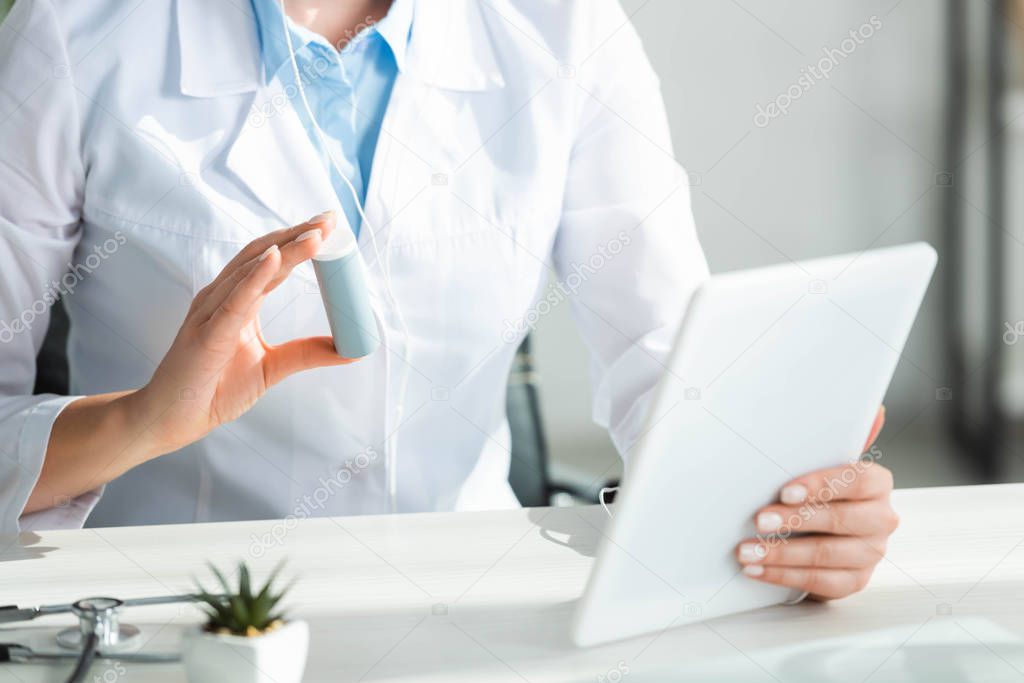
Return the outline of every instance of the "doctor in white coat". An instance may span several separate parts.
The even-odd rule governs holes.
[[[366,222],[357,230],[385,348],[353,363],[335,356],[309,261],[333,229],[350,229],[323,156],[306,132],[294,92],[263,68],[256,16],[248,0],[152,0],[142,3],[17,0],[0,34],[0,529],[93,526],[508,507],[517,504],[508,484],[509,440],[504,407],[505,383],[514,351],[535,320],[552,306],[569,305],[592,355],[595,415],[627,459],[689,296],[708,273],[691,218],[686,176],[673,157],[658,81],[624,12],[614,0],[541,1],[411,0],[291,1],[290,21],[342,45],[402,4],[408,28],[364,187]],[[829,599],[863,587],[897,522],[887,499],[893,483],[887,470],[874,464],[804,525],[809,535],[767,550],[738,538],[737,556],[752,577],[798,587]],[[69,311],[72,396],[32,395],[34,362],[57,295]],[[813,473],[792,483],[756,520],[765,533],[827,486],[827,473]]]

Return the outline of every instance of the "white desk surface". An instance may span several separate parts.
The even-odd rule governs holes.
[[[569,619],[593,561],[604,513],[600,508],[549,508],[498,512],[316,519],[289,524],[270,521],[49,532],[0,539],[0,603],[25,606],[67,602],[90,595],[137,597],[191,591],[193,575],[206,577],[206,559],[224,565],[246,557],[259,573],[287,556],[288,570],[301,576],[290,597],[291,614],[310,621],[312,636],[306,681],[527,681],[753,681],[1024,681],[1024,484],[897,491],[894,499],[903,521],[868,591],[841,602],[770,608],[585,650],[574,649],[566,638]],[[175,649],[182,630],[200,621],[195,606],[130,608],[124,621],[142,626],[147,651]],[[98,663],[92,671],[97,680],[161,682],[185,680],[179,664]],[[50,648],[56,627],[73,623],[66,617],[48,617],[25,629],[3,629],[0,640]],[[0,681],[63,681],[70,667],[0,664]],[[253,558],[254,538],[283,531],[282,541]]]

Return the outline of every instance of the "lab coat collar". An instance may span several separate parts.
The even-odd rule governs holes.
[[[205,2],[201,0],[177,0],[177,23],[180,63],[180,86],[182,94],[198,97],[213,97],[250,92],[258,87],[262,73],[259,38],[253,9],[249,2]]]
[[[262,73],[257,27],[252,5],[248,2],[210,2],[202,0],[177,0],[177,16],[180,59],[180,86],[183,94],[198,97],[213,97],[254,91],[261,85]],[[480,91],[504,87],[504,80],[493,46],[481,5],[474,0],[416,0],[412,30],[403,74],[436,87],[459,91]]]
[[[503,87],[505,82],[495,54],[491,35],[483,14],[482,3],[472,0],[417,0],[407,56],[407,72],[418,80],[440,88],[458,91],[484,91]]]
[[[406,60],[409,42],[414,15],[414,0],[394,0],[390,9],[387,14],[374,28],[384,39],[392,50],[399,71],[404,72],[406,68]]]

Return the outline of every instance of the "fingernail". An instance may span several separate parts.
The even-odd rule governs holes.
[[[269,257],[272,253],[278,249],[277,245],[272,245],[267,249],[265,250],[259,258],[258,261],[262,262]]]
[[[782,488],[780,495],[781,502],[788,504],[796,504],[803,503],[807,498],[808,492],[805,486],[797,484],[792,484]]]
[[[314,225],[326,222],[333,214],[333,210],[328,210],[316,215],[307,220],[307,224]]]
[[[311,239],[316,236],[319,236],[322,232],[317,228],[302,233],[297,237],[294,240],[296,243],[305,241]]]
[[[757,517],[757,526],[759,530],[764,533],[770,533],[779,529],[783,523],[783,519],[778,513],[772,512],[762,512]]]
[[[742,568],[742,572],[748,576],[757,577],[763,575],[764,571],[764,567],[760,565],[754,564],[750,564],[752,565],[747,565]]]
[[[758,543],[742,543],[739,549],[739,558],[742,563],[755,563],[765,558],[767,551],[764,546]]]

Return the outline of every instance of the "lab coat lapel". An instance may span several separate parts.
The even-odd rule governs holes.
[[[434,107],[438,91],[479,92],[503,88],[505,83],[480,4],[472,0],[419,0],[415,7],[413,24],[405,67],[396,79],[379,136],[367,190],[366,215],[379,238],[387,239],[397,215],[413,204],[416,197],[433,186],[447,185],[449,161],[443,152],[444,140],[425,139],[416,121],[439,112]],[[367,258],[374,259],[368,230],[361,230],[359,237],[360,247]]]
[[[263,79],[255,19],[250,2],[210,3],[199,0],[177,0],[182,93],[197,97],[215,97],[256,91],[249,114],[227,153],[227,166],[266,208],[286,224],[293,224],[327,208],[341,208],[324,164],[295,111],[296,97],[276,80],[260,88]],[[462,92],[478,92],[504,87],[504,80],[481,4],[472,0],[417,0],[405,69],[396,82],[378,143],[367,191],[366,212],[371,224],[383,234],[397,212],[428,185],[445,183],[444,164],[431,154],[437,141],[419,141],[415,135],[416,107],[430,97],[429,88]],[[369,237],[368,231],[360,230],[361,248]]]
[[[256,199],[285,225],[296,224],[323,210],[339,208],[324,162],[317,153],[295,110],[297,94],[276,80],[265,85],[259,52],[260,48],[254,12],[249,1],[233,2],[206,2],[202,0],[177,0],[178,38],[180,57],[180,87],[183,94],[194,97],[219,97],[241,95],[255,91],[248,114],[228,150],[226,164],[229,170],[251,190]]]
[[[250,188],[259,201],[288,225],[296,224],[324,210],[341,208],[330,181],[325,162],[317,152],[294,108],[295,104],[279,81],[275,81],[258,90],[247,118],[228,152],[226,167]]]
[[[359,230],[358,244],[368,262],[376,261],[370,242],[371,238],[370,229],[374,230],[382,255],[396,212],[409,203],[417,188],[424,186],[430,177],[430,165],[411,151],[409,144],[413,142],[416,108],[410,100],[410,83],[400,75],[394,85],[375,150],[367,192],[365,210],[371,228]]]

